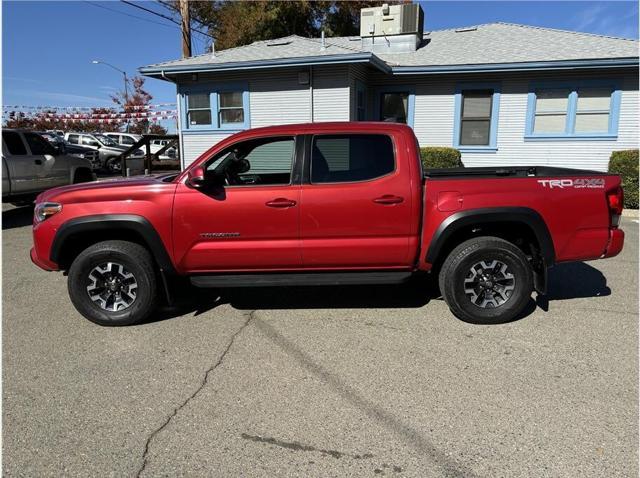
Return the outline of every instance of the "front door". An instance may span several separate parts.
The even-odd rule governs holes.
[[[396,162],[395,151],[402,151],[403,145],[394,145],[391,137],[385,134],[343,134],[339,135],[316,135],[311,140],[309,181],[304,182],[302,192],[301,231],[304,266],[310,268],[351,268],[358,269],[407,267],[415,258],[409,257],[410,239],[414,236],[412,215],[411,180],[408,164]]]
[[[203,188],[195,188],[187,184],[180,184],[176,191],[173,220],[174,255],[180,269],[186,273],[225,271],[284,269],[297,269],[302,265],[299,232],[300,184],[293,183],[292,174],[295,151],[295,137],[271,137],[263,139],[245,140],[228,147],[205,164],[208,179]],[[223,183],[218,179],[216,167],[228,159],[233,154],[232,163],[243,166],[229,168]]]

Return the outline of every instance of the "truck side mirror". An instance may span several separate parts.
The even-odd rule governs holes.
[[[190,169],[188,173],[187,185],[194,188],[202,188],[205,183],[205,172],[203,167],[200,166]]]

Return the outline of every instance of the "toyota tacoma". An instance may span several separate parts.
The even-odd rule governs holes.
[[[521,315],[534,289],[545,294],[547,270],[556,263],[614,257],[623,248],[624,232],[618,228],[623,202],[620,176],[599,172],[547,167],[462,168],[422,170],[417,140],[410,128],[401,124],[357,122],[278,126],[242,131],[213,146],[179,174],[141,177],[54,188],[39,195],[35,209],[31,258],[40,268],[68,272],[68,290],[72,303],[83,316],[101,325],[131,325],[149,316],[161,300],[172,300],[172,279],[181,275],[198,287],[285,286],[401,283],[424,272],[437,278],[443,298],[457,318],[478,323],[501,323]]]

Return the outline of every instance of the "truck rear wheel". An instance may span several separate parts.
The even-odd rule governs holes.
[[[154,309],[157,304],[157,282],[152,258],[148,250],[136,243],[115,240],[96,243],[80,253],[70,266],[68,278],[68,289],[71,300],[78,312],[91,321],[100,325],[113,326],[131,325],[145,319]]]
[[[496,237],[477,237],[464,242],[455,248],[449,255],[442,266],[439,277],[439,286],[444,299],[454,314],[462,320],[473,323],[492,324],[508,322],[516,318],[530,301],[533,288],[532,270],[525,255],[519,248],[507,241]]]

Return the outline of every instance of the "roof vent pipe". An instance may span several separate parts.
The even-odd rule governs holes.
[[[214,58],[216,57],[215,52],[215,40],[212,40],[211,51],[211,57]]]
[[[326,50],[325,33],[323,29],[321,32],[321,51],[322,51]]]

